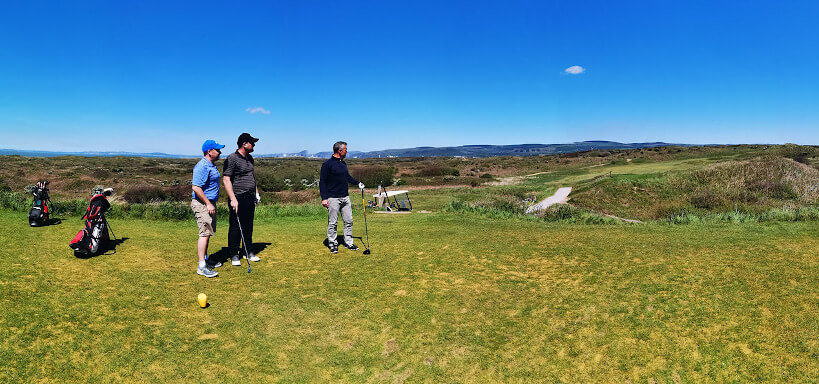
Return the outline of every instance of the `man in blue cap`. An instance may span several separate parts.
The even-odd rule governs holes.
[[[219,157],[224,146],[213,140],[206,140],[202,146],[203,158],[194,166],[192,182],[192,196],[191,207],[195,215],[199,230],[198,247],[198,263],[197,274],[210,278],[219,275],[214,269],[222,265],[218,262],[209,265],[206,260],[209,238],[215,234],[216,226],[216,210],[215,206],[218,199],[219,191],[220,174],[215,164]]]

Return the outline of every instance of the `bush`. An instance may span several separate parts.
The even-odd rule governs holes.
[[[106,169],[98,168],[96,168],[91,171],[91,176],[92,176],[97,179],[104,180],[110,177],[111,176],[111,172]]]
[[[257,169],[256,173],[256,177],[257,185],[261,191],[272,192],[276,192],[284,190],[289,188],[284,181],[284,177],[277,177],[274,173],[270,171],[260,170]]]
[[[393,183],[393,178],[396,172],[396,168],[389,166],[356,166],[350,168],[350,174],[364,184],[371,187],[375,187],[379,185],[386,186],[391,186]]]
[[[457,168],[435,165],[430,165],[420,170],[417,174],[418,176],[427,177],[444,176],[448,175],[453,176],[459,176],[459,172]]]
[[[540,212],[540,216],[544,221],[551,222],[559,222],[577,224],[605,224],[609,225],[624,224],[621,220],[601,215],[595,212],[590,211],[586,209],[580,208],[567,204],[555,204]]]
[[[29,209],[29,202],[27,198],[23,195],[19,193],[8,191],[2,191],[0,194],[0,208],[8,209],[18,211],[24,211]]]
[[[285,191],[275,192],[270,195],[271,199],[277,203],[282,204],[294,204],[315,203],[319,198],[319,193],[315,190],[303,190],[295,192],[291,191]],[[265,199],[267,196],[263,196]]]
[[[192,191],[191,187],[182,185],[170,187],[148,186],[141,186],[133,187],[124,192],[123,197],[128,202],[133,204],[144,203],[172,201],[186,201],[190,199]]]
[[[709,209],[713,209],[722,205],[724,200],[717,194],[709,190],[705,190],[697,193],[691,197],[690,201],[693,206],[697,208]]]

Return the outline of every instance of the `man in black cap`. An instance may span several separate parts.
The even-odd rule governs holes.
[[[259,140],[248,133],[242,133],[238,138],[237,143],[238,149],[226,158],[222,174],[225,189],[230,201],[230,212],[228,236],[228,246],[232,266],[241,266],[239,253],[241,240],[251,253],[245,256],[251,261],[256,262],[260,260],[250,249],[252,245],[253,223],[256,204],[260,203],[260,197],[256,183],[254,168],[254,159],[250,154],[254,149],[255,143]],[[237,217],[241,224],[241,232],[237,222]],[[242,240],[242,232],[245,236]]]

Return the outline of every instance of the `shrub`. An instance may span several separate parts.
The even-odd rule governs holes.
[[[188,186],[181,185],[170,187],[148,186],[142,186],[132,187],[124,192],[123,197],[128,202],[133,204],[140,203],[161,202],[170,201],[185,201],[190,199],[192,189]]]
[[[272,200],[280,204],[295,204],[314,203],[319,200],[319,195],[315,189],[311,190],[302,190],[297,192],[289,191],[282,191],[271,194]],[[266,196],[262,197],[266,199]]]
[[[257,185],[261,191],[272,192],[276,192],[284,190],[288,188],[284,181],[284,178],[278,178],[271,173],[265,172],[257,172]]]
[[[712,209],[722,205],[723,201],[721,197],[717,194],[712,191],[708,190],[704,190],[697,193],[691,197],[690,201],[693,206],[699,208],[708,209]]]
[[[553,222],[559,222],[577,224],[585,224],[589,225],[598,224],[605,224],[610,225],[623,224],[623,222],[614,218],[608,217],[586,209],[580,208],[567,204],[555,204],[540,212],[539,215],[544,221]]]
[[[455,176],[459,176],[459,172],[457,168],[435,165],[430,165],[423,168],[416,174],[419,176],[426,177],[443,176],[448,175]]]
[[[28,199],[23,195],[19,193],[8,191],[0,192],[0,208],[8,209],[18,211],[28,210]]]
[[[91,176],[97,179],[104,180],[111,176],[111,172],[106,169],[98,168],[96,168],[91,171]]]
[[[393,183],[393,178],[396,172],[396,168],[389,166],[376,166],[371,165],[367,166],[357,166],[349,168],[352,176],[368,186],[375,187],[379,185],[386,186],[391,186]]]

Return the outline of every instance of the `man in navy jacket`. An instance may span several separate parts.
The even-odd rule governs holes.
[[[365,186],[350,175],[344,159],[347,153],[347,142],[339,141],[333,145],[333,155],[323,163],[321,168],[319,186],[323,206],[328,209],[328,218],[327,235],[328,243],[331,253],[335,254],[338,252],[337,231],[338,214],[341,213],[343,224],[343,229],[345,246],[351,250],[359,250],[353,242],[352,233],[353,220],[351,202],[348,191],[348,184],[358,184],[359,188],[363,190]]]

